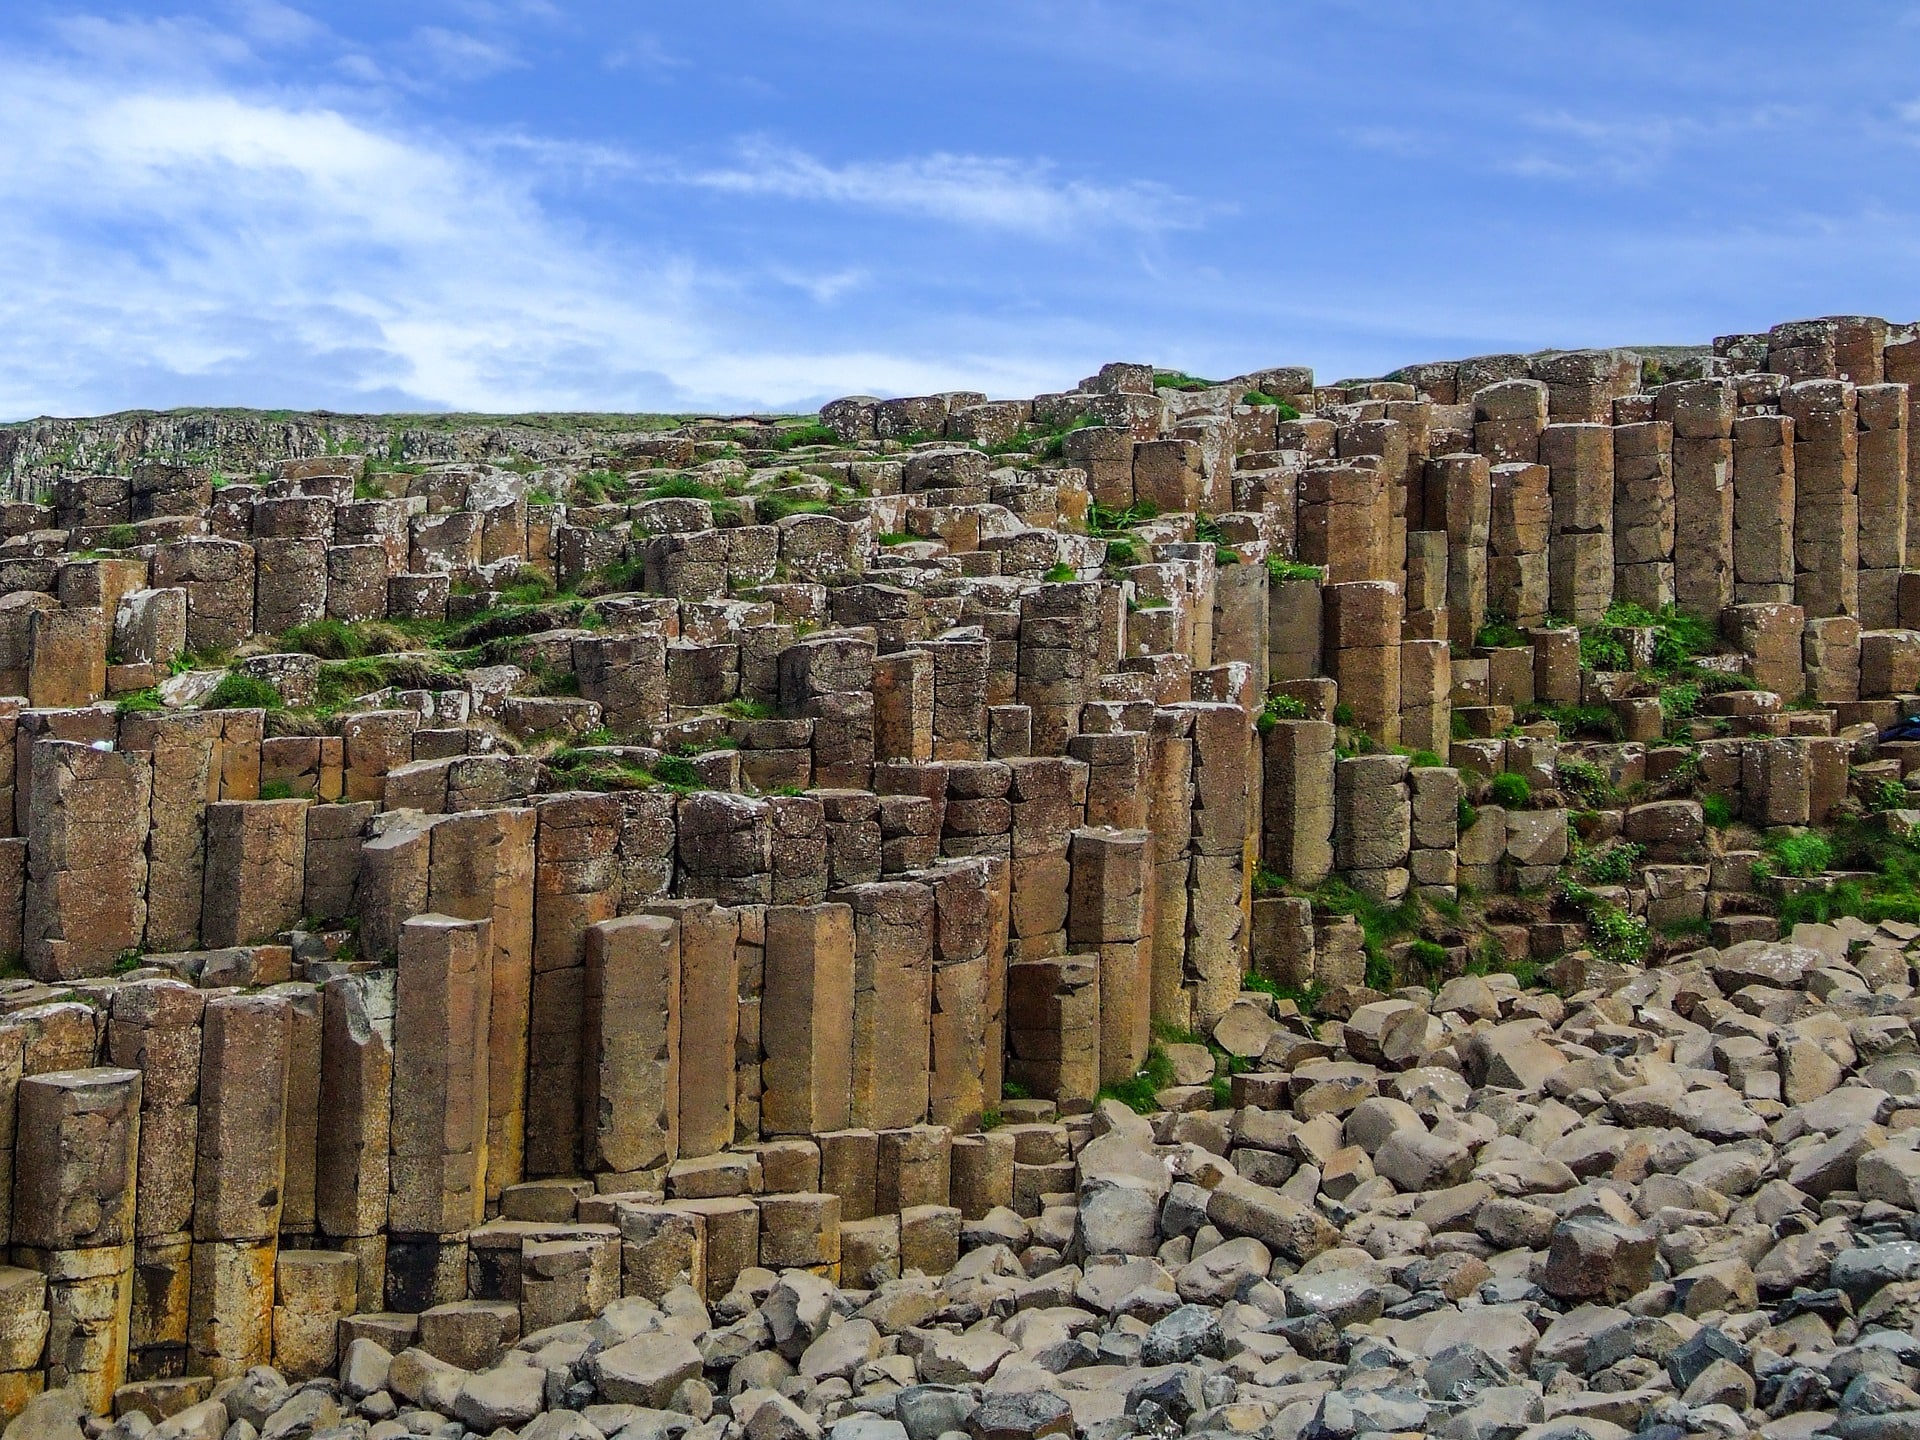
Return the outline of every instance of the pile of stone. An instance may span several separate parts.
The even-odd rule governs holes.
[[[1056,395],[845,398],[806,422],[701,421],[652,432],[129,419],[0,430],[0,881],[0,1097],[0,1414],[61,1391],[97,1416],[292,1437],[358,1420],[419,1430],[882,1427],[1008,1435],[1062,1429],[1515,1434],[1530,1425],[1724,1430],[1844,1409],[1847,1434],[1894,1434],[1902,1374],[1899,1253],[1871,1289],[1840,1257],[1891,1243],[1914,1055],[1903,927],[1780,930],[1783,904],[1866,909],[1872,860],[1920,837],[1920,743],[1880,737],[1920,704],[1920,567],[1907,568],[1920,333],[1860,316],[1723,339],[1670,377],[1617,350],[1477,358],[1335,387],[1288,366],[1214,383],[1117,362]]]
[[[111,1426],[60,1391],[31,1402],[9,1440],[104,1434],[115,1440],[281,1440],[519,1435],[534,1440],[661,1437],[873,1440],[1152,1435],[1550,1437],[1920,1435],[1920,1054],[1910,926],[1847,923],[1695,954],[1613,985],[1561,997],[1475,976],[1369,1003],[1343,1021],[1314,1023],[1254,992],[1236,999],[1214,1037],[1254,1065],[1234,1080],[1236,1108],[1211,1110],[1177,1087],[1150,1119],[1108,1100],[1084,1116],[1009,1126],[1017,1154],[1061,1158],[1062,1189],[966,1218],[945,1274],[925,1274],[899,1253],[782,1269],[759,1266],[607,1302],[597,1316],[522,1331],[516,1306],[473,1302],[352,1320],[287,1352],[290,1374],[260,1366],[232,1379],[155,1381],[122,1390]]]

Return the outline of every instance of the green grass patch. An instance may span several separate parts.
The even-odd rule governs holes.
[[[1274,556],[1265,561],[1270,580],[1277,582],[1305,580],[1325,581],[1325,567]]]
[[[116,703],[116,713],[121,716],[164,712],[166,707],[157,688],[148,687],[120,697]]]
[[[1124,509],[1116,510],[1096,502],[1090,505],[1086,521],[1088,533],[1097,538],[1110,538],[1121,536],[1132,527],[1159,516],[1158,507],[1147,501],[1137,501]]]
[[[332,617],[292,626],[279,637],[279,646],[283,651],[310,654],[324,660],[341,660],[402,651],[410,647],[410,636],[394,626],[376,621],[344,622]]]
[[[1208,381],[1178,370],[1155,370],[1153,377],[1153,384],[1156,389],[1172,389],[1184,392],[1194,392],[1212,388],[1216,382]]]
[[[808,446],[840,446],[844,443],[836,431],[825,425],[815,422],[783,429],[760,441],[759,448],[782,451]]]
[[[1158,1112],[1157,1094],[1174,1083],[1173,1066],[1157,1043],[1150,1047],[1145,1066],[1134,1075],[1113,1085],[1100,1087],[1097,1098],[1117,1100],[1139,1114],[1148,1115]]]
[[[1051,567],[1045,572],[1044,579],[1047,583],[1060,584],[1074,582],[1077,578],[1077,572],[1074,567],[1068,564],[1062,563]]]
[[[1595,884],[1621,885],[1628,882],[1644,853],[1644,847],[1633,842],[1618,840],[1598,849],[1585,852],[1576,858],[1575,869],[1583,881]]]
[[[201,703],[201,708],[210,710],[229,709],[279,709],[284,704],[279,692],[270,682],[257,677],[230,672],[221,679]]]
[[[1798,877],[1813,877],[1834,868],[1834,848],[1827,838],[1813,831],[1771,834],[1762,842],[1766,858],[1765,862],[1771,874]]]
[[[1598,808],[1611,803],[1618,798],[1617,791],[1606,771],[1596,764],[1578,757],[1569,756],[1558,761],[1557,771],[1560,788],[1589,807]]]
[[[1526,637],[1517,625],[1503,617],[1494,616],[1488,618],[1479,628],[1475,636],[1475,647],[1487,649],[1524,647],[1528,642]]]
[[[773,524],[791,516],[805,514],[826,514],[830,509],[829,503],[820,500],[794,497],[776,493],[755,496],[755,508],[756,524]]]
[[[1282,720],[1307,719],[1309,714],[1306,704],[1295,696],[1281,694],[1267,696],[1256,723],[1259,730],[1263,734],[1269,731]]]
[[[1531,786],[1524,776],[1509,771],[1491,777],[1488,783],[1488,797],[1494,803],[1506,808],[1522,808],[1530,802],[1532,797]]]

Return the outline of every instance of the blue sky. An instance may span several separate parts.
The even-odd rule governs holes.
[[[0,0],[0,418],[196,403],[308,408],[804,409],[836,394],[978,387],[1002,396],[1065,388],[1108,358],[1139,359],[1213,375],[1304,362],[1326,379],[1485,351],[1616,343],[1687,343],[1807,314],[1920,312],[1920,11],[1908,5],[1454,3],[1218,0],[1204,6],[1064,0],[927,5],[898,0],[739,0],[700,6],[497,0],[306,4],[291,0],[172,0],[121,6]]]

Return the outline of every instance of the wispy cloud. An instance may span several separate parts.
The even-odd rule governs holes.
[[[608,51],[603,62],[607,68],[617,70],[634,70],[664,74],[690,68],[692,62],[670,51],[654,34],[639,33],[631,36]]]
[[[426,57],[440,74],[447,78],[464,81],[480,80],[505,70],[522,67],[525,63],[509,45],[469,33],[436,26],[422,26],[413,31],[413,43]]]
[[[1137,182],[1114,186],[1061,178],[1051,163],[980,155],[941,153],[890,161],[857,161],[834,166],[806,153],[761,140],[743,146],[736,165],[680,173],[683,182],[720,192],[858,207],[1058,240],[1074,238],[1092,228],[1159,231],[1197,226],[1198,206],[1165,185]]]
[[[665,243],[593,233],[547,209],[536,187],[558,161],[623,173],[632,162],[619,151],[526,139],[456,140],[310,95],[242,85],[205,66],[149,66],[140,57],[192,47],[192,28],[73,23],[63,29],[66,52],[0,54],[0,274],[0,416],[190,403],[481,408],[749,408],[863,390],[894,394],[983,383],[1010,394],[1057,386],[1065,369],[949,343],[937,362],[871,344],[805,346],[770,337],[758,320],[767,294],[797,288],[824,306],[866,282],[860,265],[830,264],[724,273]],[[842,198],[880,205],[887,174],[906,178],[922,211],[1040,230],[1129,214],[1116,194],[1067,186],[1064,200],[1005,161],[806,170]],[[742,170],[739,185],[779,188]],[[966,198],[968,176],[989,193]]]
[[[1596,179],[1619,183],[1643,182],[1665,168],[1680,150],[1745,134],[1776,130],[1796,123],[1800,112],[1786,106],[1758,106],[1709,115],[1592,116],[1559,110],[1523,116],[1524,127],[1546,142],[1546,147],[1525,146],[1520,153],[1502,162],[1500,168],[1527,178],[1569,181]]]

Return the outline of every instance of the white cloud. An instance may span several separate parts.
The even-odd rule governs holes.
[[[1106,186],[1059,178],[1050,164],[997,157],[944,153],[891,161],[853,162],[835,167],[802,152],[758,140],[742,147],[738,165],[683,173],[678,178],[695,186],[729,193],[848,205],[1054,239],[1072,239],[1091,228],[1154,231],[1191,227],[1197,223],[1193,203],[1164,186],[1146,183]]]
[[[226,404],[335,408],[600,409],[743,409],[813,403],[832,395],[980,388],[1011,395],[1058,388],[1086,369],[1082,331],[923,313],[918,340],[807,339],[804,326],[887,282],[885,254],[855,242],[807,258],[753,256],[730,271],[688,254],[668,224],[630,233],[590,229],[556,204],[561,187],[690,187],[774,201],[809,200],[1053,242],[1101,229],[1140,233],[1188,223],[1189,203],[1158,186],[1093,184],[1003,157],[949,155],[832,165],[762,140],[742,149],[736,166],[700,170],[588,140],[415,130],[392,118],[395,54],[358,51],[282,0],[233,0],[227,31],[196,20],[67,18],[55,49],[0,52],[0,359],[0,419],[143,406]],[[241,79],[269,73],[265,58],[326,42],[327,89],[289,90]],[[470,67],[512,62],[450,30],[425,42]]]
[[[859,390],[900,393],[983,383],[1016,394],[1059,385],[1065,367],[959,352],[936,364],[876,348],[798,347],[762,336],[754,325],[757,292],[797,285],[824,305],[866,278],[858,268],[720,276],[672,250],[597,241],[547,212],[533,191],[525,155],[416,135],[308,99],[234,89],[200,72],[161,74],[98,64],[99,50],[79,59],[0,57],[0,274],[0,418],[197,402],[353,408],[439,406],[480,409],[747,408]],[[127,55],[130,44],[171,44],[171,32],[80,29],[69,40]],[[1081,194],[1047,223],[1103,205]],[[575,162],[619,167],[620,157],[588,149]]]
[[[509,69],[518,68],[526,64],[509,46],[468,33],[437,26],[422,26],[413,31],[412,42],[429,60],[440,73],[448,78],[466,81],[478,80]]]

